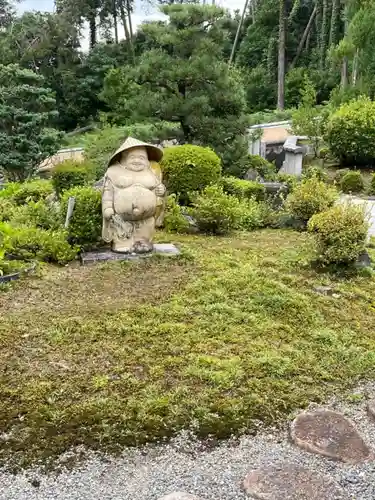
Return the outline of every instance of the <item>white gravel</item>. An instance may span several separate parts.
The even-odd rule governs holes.
[[[349,498],[357,500],[375,500],[375,461],[354,466],[331,461],[325,458],[304,452],[289,443],[287,430],[268,429],[260,432],[256,437],[244,437],[239,440],[231,440],[211,449],[206,449],[186,432],[168,444],[125,450],[121,457],[116,458],[88,453],[85,461],[69,470],[62,468],[61,472],[44,475],[36,469],[14,476],[0,471],[0,500],[154,500],[176,491],[183,491],[197,496],[202,500],[243,500],[248,497],[242,492],[242,482],[247,472],[261,465],[288,462],[306,466],[318,473],[328,474],[344,488]],[[375,424],[366,414],[366,402],[355,397],[356,402],[350,403],[347,399],[340,401],[331,400],[329,406],[352,418],[367,443],[375,450]],[[372,398],[375,394],[375,384],[366,384],[357,389],[354,393]]]

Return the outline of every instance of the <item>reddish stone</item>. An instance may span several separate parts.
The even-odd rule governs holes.
[[[315,471],[307,469],[303,467],[291,464],[281,464],[272,466],[264,466],[249,473],[244,480],[244,488],[247,494],[259,500],[321,500],[325,499],[336,500],[347,500],[347,496],[337,483],[327,476],[319,475]]]
[[[307,451],[325,456],[337,460],[350,463],[359,463],[373,458],[371,451],[357,431],[354,425],[350,420],[340,413],[329,410],[318,410],[310,412],[304,412],[297,416],[291,426],[291,437],[294,443],[301,448]]]

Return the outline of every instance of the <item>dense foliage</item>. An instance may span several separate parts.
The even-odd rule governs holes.
[[[56,104],[51,90],[45,87],[43,77],[29,70],[21,69],[17,64],[5,65],[1,64],[0,69],[0,173],[3,173],[8,180],[14,181],[25,180],[34,173],[39,163],[57,150],[60,140],[57,131],[51,128],[52,122],[56,115]]]
[[[59,196],[65,191],[77,186],[81,186],[87,183],[93,175],[93,168],[91,164],[68,160],[63,162],[54,169],[52,175],[52,181],[56,194]]]
[[[358,193],[364,190],[365,185],[363,176],[359,170],[349,170],[342,178],[340,184],[341,190],[345,193]]]
[[[343,164],[350,165],[375,165],[375,102],[363,97],[342,105],[339,109],[330,116],[327,128],[327,138],[333,153],[340,159]]]

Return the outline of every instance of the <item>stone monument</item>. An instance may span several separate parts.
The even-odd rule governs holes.
[[[105,242],[112,244],[112,251],[127,254],[142,254],[151,252],[153,248],[152,242],[157,218],[164,203],[164,198],[166,190],[160,178],[151,167],[151,162],[159,162],[163,155],[162,150],[156,146],[142,142],[136,139],[129,137],[113,155],[109,161],[103,184],[102,201],[103,224],[102,237]]]

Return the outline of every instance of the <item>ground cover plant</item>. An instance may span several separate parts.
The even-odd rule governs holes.
[[[375,306],[373,297],[374,279],[354,275],[345,279],[315,272],[309,264],[312,246],[309,234],[289,231],[266,230],[226,236],[174,235],[173,240],[185,248],[182,257],[173,260],[155,259],[123,265],[117,263],[88,267],[70,266],[64,269],[46,265],[42,279],[30,277],[0,293],[0,432],[6,437],[0,449],[0,461],[16,466],[51,457],[75,445],[84,444],[95,449],[114,451],[125,445],[134,445],[172,435],[181,429],[191,427],[201,436],[225,437],[233,433],[255,431],[257,419],[267,424],[278,422],[291,411],[344,389],[359,379],[375,376]],[[330,285],[341,298],[319,295],[313,289],[318,285]],[[170,241],[170,236],[160,234],[159,241]]]

